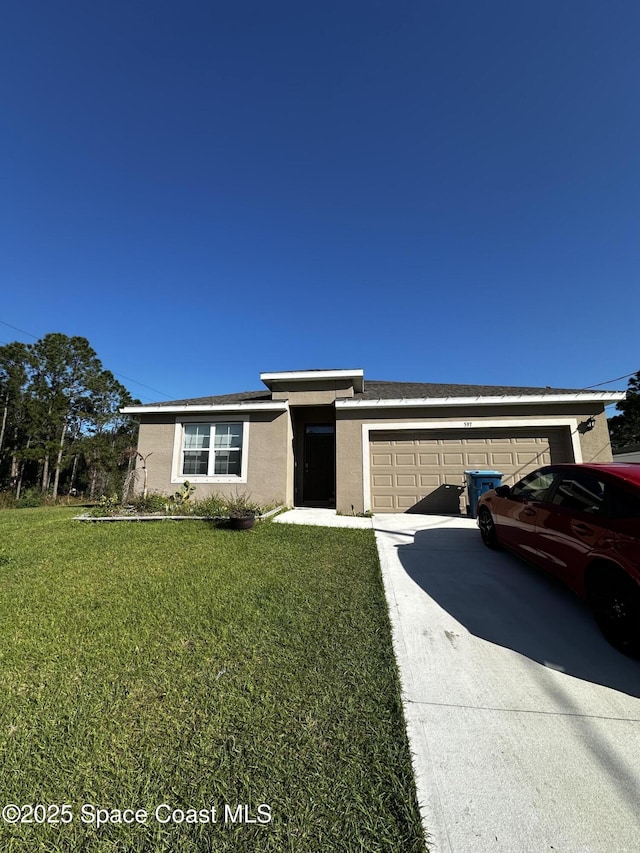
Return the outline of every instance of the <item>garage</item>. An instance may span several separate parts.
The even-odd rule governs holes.
[[[469,469],[493,469],[503,473],[503,482],[512,483],[541,465],[574,460],[567,427],[465,429],[376,431],[370,433],[370,469],[371,507],[374,512],[398,512],[449,513],[466,512],[466,479],[463,471]]]

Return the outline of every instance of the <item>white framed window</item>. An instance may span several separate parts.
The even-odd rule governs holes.
[[[183,482],[187,480],[195,482],[218,482],[223,483],[246,482],[246,457],[248,434],[248,422],[245,417],[240,419],[230,418],[203,421],[193,418],[176,421],[176,434],[174,448],[174,460],[172,482]]]

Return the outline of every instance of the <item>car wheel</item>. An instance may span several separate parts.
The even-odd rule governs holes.
[[[489,510],[482,508],[479,513],[478,524],[483,543],[489,548],[497,550],[500,546],[497,535],[495,524],[492,516]]]
[[[640,650],[640,589],[630,580],[613,569],[608,575],[601,574],[591,583],[589,591],[589,602],[597,623],[605,637],[613,646],[626,654],[637,654]]]

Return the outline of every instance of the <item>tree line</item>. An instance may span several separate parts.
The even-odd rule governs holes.
[[[32,344],[15,342],[0,346],[0,490],[13,492],[17,500],[26,489],[38,491],[55,499],[60,495],[82,493],[91,498],[118,489],[133,463],[129,450],[137,442],[137,425],[130,418],[119,413],[121,407],[135,403],[128,391],[103,365],[86,338],[51,332]]]
[[[640,370],[629,379],[626,399],[618,403],[616,407],[621,413],[609,419],[608,423],[612,445],[615,449],[620,449],[626,446],[640,444]]]

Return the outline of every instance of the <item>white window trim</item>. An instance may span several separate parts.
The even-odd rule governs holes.
[[[194,484],[247,484],[249,435],[250,420],[248,414],[230,414],[228,415],[208,415],[181,417],[176,418],[174,438],[171,484],[181,484],[187,481]],[[182,474],[183,425],[194,423],[210,424],[223,423],[243,423],[241,466],[241,475],[192,475],[186,476]],[[213,453],[213,446],[209,451]]]
[[[501,428],[562,427],[568,427],[574,459],[575,463],[581,463],[583,459],[578,430],[578,420],[574,418],[553,418],[486,420],[471,418],[465,421],[423,421],[408,423],[404,422],[368,423],[362,423],[363,502],[365,512],[371,510],[370,453],[370,434],[377,431],[422,430],[428,430],[461,429],[468,430],[494,428]]]

